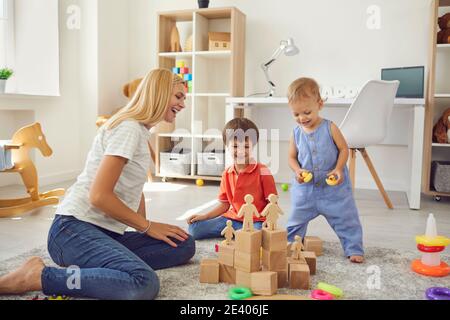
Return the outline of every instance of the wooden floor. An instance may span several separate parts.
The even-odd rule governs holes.
[[[381,196],[377,191],[361,190],[356,190],[356,199],[363,225],[365,245],[410,250],[415,250],[414,235],[424,234],[426,219],[429,213],[434,213],[438,223],[438,230],[442,235],[450,236],[450,199],[444,199],[438,203],[431,198],[423,197],[422,209],[418,211],[409,210],[405,193],[396,192],[388,192],[396,210],[387,210]],[[165,184],[157,182],[146,186],[145,192],[147,203],[147,212],[150,219],[156,221],[174,224],[187,228],[185,222],[175,220],[189,209],[196,208],[215,199],[218,193],[218,185],[211,183],[202,188],[198,188],[192,182],[174,181]],[[38,246],[46,244],[47,234],[56,208],[50,207],[36,211],[18,219],[0,219],[0,260],[7,259],[28,251]],[[323,217],[319,217],[309,225],[309,234],[316,235],[328,241],[337,241],[338,239]],[[24,193],[21,186],[0,188],[0,198],[21,197]],[[286,214],[280,221],[281,225],[286,222],[289,212],[289,193],[281,193],[280,198],[280,205]],[[68,182],[48,187],[43,191],[59,187],[68,188],[73,182]]]

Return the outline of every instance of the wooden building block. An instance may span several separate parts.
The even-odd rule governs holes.
[[[239,286],[251,289],[251,273],[245,272],[240,270],[236,270],[236,285]]]
[[[315,275],[316,273],[317,258],[315,252],[305,251],[303,254],[308,265],[310,269],[311,275]]]
[[[289,267],[289,276],[290,288],[292,289],[296,289],[309,290],[310,288],[310,272],[309,268],[307,264],[291,264]]]
[[[249,253],[253,253],[260,252],[261,245],[262,239],[262,231],[256,230],[252,232],[245,232],[241,230],[235,233],[235,249],[242,252]]]
[[[236,269],[233,267],[228,266],[223,264],[220,264],[219,267],[219,282],[221,283],[232,284],[236,284]]]
[[[201,261],[200,272],[200,283],[217,284],[219,283],[219,264],[217,260],[213,259],[205,259]]]
[[[284,270],[286,269],[287,256],[287,252],[286,250],[278,251],[268,251],[264,249],[262,251],[262,264],[265,269],[269,271],[273,271]]]
[[[323,255],[323,242],[320,238],[316,237],[305,237],[304,242],[304,250],[307,251],[311,251],[315,252],[317,258],[318,257]]]
[[[220,264],[227,265],[227,266],[234,267],[234,255],[235,249],[233,245],[227,245],[223,243],[222,243],[218,245],[218,261]]]
[[[287,267],[285,270],[277,271],[275,271],[277,274],[278,288],[286,288],[288,285],[288,272]]]
[[[252,292],[256,295],[271,296],[276,294],[278,288],[277,273],[269,271],[264,271],[251,274],[251,288]]]
[[[287,246],[287,231],[285,230],[280,230],[270,231],[266,229],[265,228],[262,232],[262,248],[268,251],[281,251],[286,250]]]
[[[238,270],[239,270],[250,273],[255,272],[257,272],[261,270],[261,260],[260,253],[259,249],[258,252],[250,254],[242,251],[235,250],[234,267]]]

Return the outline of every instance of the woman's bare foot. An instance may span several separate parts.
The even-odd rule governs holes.
[[[42,290],[41,276],[45,265],[42,259],[38,257],[34,257],[30,259],[18,269],[11,273],[4,276],[0,277],[0,294],[23,294],[29,292]]]
[[[352,256],[349,258],[352,263],[356,263],[360,264],[364,262],[364,257],[362,256]]]

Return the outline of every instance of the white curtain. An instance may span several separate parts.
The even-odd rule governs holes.
[[[59,96],[60,92],[59,79],[59,17],[58,0],[14,0],[14,68],[15,74],[8,89],[9,93],[48,96]]]

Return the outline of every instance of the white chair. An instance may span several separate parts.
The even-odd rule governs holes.
[[[366,164],[374,179],[378,188],[381,193],[388,208],[393,209],[392,203],[384,188],[368,154],[366,148],[380,143],[385,139],[396,96],[400,82],[398,81],[383,81],[371,80],[363,88],[348,112],[340,127],[343,134],[346,139],[350,149],[350,166],[349,164],[350,178],[354,189],[355,186],[355,178],[356,156],[357,151],[361,152]]]

